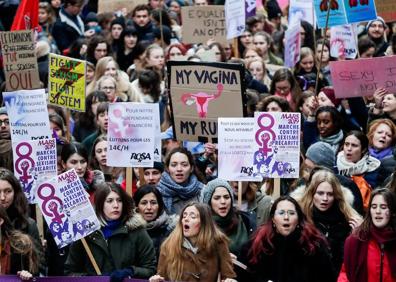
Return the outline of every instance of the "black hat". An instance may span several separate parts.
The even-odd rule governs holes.
[[[161,162],[154,162],[153,167],[145,167],[144,170],[149,169],[155,169],[159,170],[162,173],[164,170],[164,164]]]
[[[170,45],[171,40],[172,36],[172,33],[170,28],[166,26],[162,25],[163,35],[164,42],[168,45]],[[155,27],[153,33],[156,39],[161,39],[161,32],[159,27]]]
[[[125,19],[122,17],[116,17],[115,19],[111,21],[111,27],[116,24],[121,25],[124,29],[125,27]]]
[[[271,0],[273,1],[268,1],[266,7],[269,21],[270,20],[276,18],[278,18],[282,16],[282,10],[281,10],[279,5],[277,1],[275,0]]]
[[[89,12],[85,18],[84,23],[86,24],[90,22],[98,22],[98,20],[97,16],[95,12]]]

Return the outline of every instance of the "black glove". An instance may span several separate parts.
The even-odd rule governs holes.
[[[113,282],[121,282],[125,279],[123,278],[133,277],[134,273],[134,272],[133,268],[125,268],[123,269],[119,269],[114,271],[109,275],[110,277],[110,281]]]

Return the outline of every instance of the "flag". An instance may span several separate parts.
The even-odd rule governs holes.
[[[11,29],[11,31],[21,30],[25,30],[34,29],[38,28],[39,24],[38,22],[39,0],[22,0],[20,3],[15,16]]]

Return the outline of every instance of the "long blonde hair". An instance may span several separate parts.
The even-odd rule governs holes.
[[[344,215],[347,221],[360,216],[346,200],[342,191],[341,185],[335,174],[327,170],[323,169],[318,171],[314,173],[310,182],[304,193],[303,197],[300,201],[300,204],[304,213],[312,223],[313,205],[313,200],[318,186],[322,183],[328,183],[332,186],[333,190],[334,200],[333,205],[337,205],[340,210]]]
[[[186,205],[181,212],[180,215],[179,221],[174,230],[164,242],[161,247],[161,253],[164,252],[167,254],[167,258],[170,263],[168,267],[169,271],[167,275],[171,281],[180,281],[182,277],[183,273],[185,257],[183,247],[184,236],[183,235],[182,216],[186,208],[193,206],[198,210],[200,219],[200,229],[197,238],[195,247],[198,247],[199,252],[214,256],[217,251],[217,245],[220,243],[224,243],[228,244],[229,240],[227,238],[216,226],[212,217],[210,208],[205,204],[193,202]]]

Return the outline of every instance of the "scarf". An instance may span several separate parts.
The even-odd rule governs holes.
[[[102,227],[102,232],[106,240],[110,237],[111,237],[114,231],[115,230],[120,226],[121,222],[120,220],[110,220],[108,221],[107,221],[105,226]]]
[[[175,182],[171,177],[168,172],[163,172],[160,181],[157,186],[157,188],[162,195],[166,209],[171,213],[176,213],[173,209],[173,198],[177,197],[183,200],[189,200],[195,196],[200,194],[200,192],[204,186],[204,184],[200,182],[194,174],[191,174],[188,180],[181,184]]]
[[[160,227],[168,221],[169,217],[165,211],[163,211],[161,215],[154,220],[150,222],[147,222],[146,229],[148,230],[152,230]]]
[[[375,148],[371,147],[369,147],[369,155],[381,161],[383,159],[388,156],[391,156],[392,154],[392,147],[389,147],[385,149],[381,150],[376,150]]]
[[[327,143],[331,146],[334,153],[334,155],[336,155],[340,144],[342,141],[344,137],[342,130],[339,130],[339,132],[333,135],[327,137],[323,137],[319,135],[319,140]]]
[[[337,157],[337,167],[339,171],[340,174],[343,175],[349,176],[358,175],[366,173],[371,172],[377,169],[380,165],[381,164],[379,160],[375,158],[370,156],[369,154],[365,154],[359,161],[355,163],[347,161],[345,157],[345,155],[343,151],[339,152],[339,153]]]

